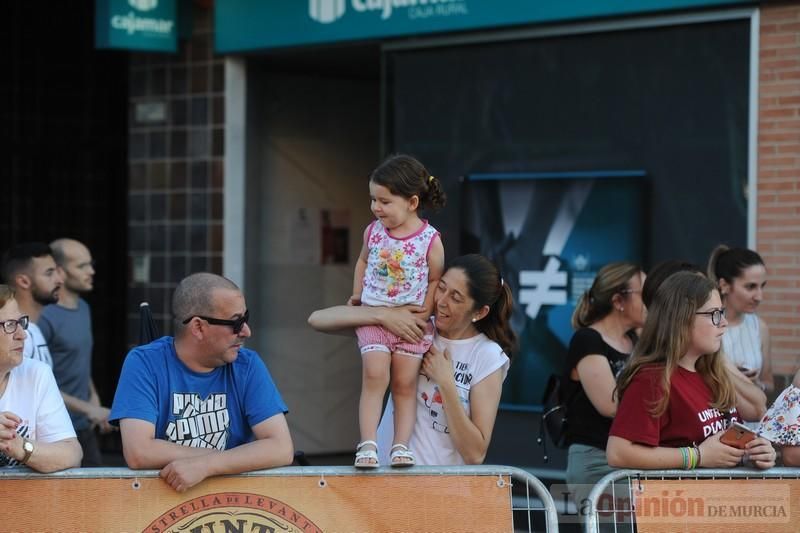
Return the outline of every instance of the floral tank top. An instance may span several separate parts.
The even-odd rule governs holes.
[[[431,244],[439,232],[424,219],[422,227],[416,232],[404,238],[396,238],[391,236],[379,220],[375,220],[369,227],[367,239],[368,254],[367,265],[363,281],[362,303],[374,306],[397,306],[409,304],[422,305],[426,297],[429,269],[427,257]]]

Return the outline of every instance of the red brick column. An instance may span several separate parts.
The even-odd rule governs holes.
[[[757,248],[765,260],[768,270],[768,285],[761,314],[771,329],[773,370],[777,374],[792,374],[800,363],[800,2],[786,2],[775,5],[766,5],[761,9],[760,26],[758,156],[757,219]]]

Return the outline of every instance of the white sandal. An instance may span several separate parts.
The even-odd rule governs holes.
[[[400,443],[392,445],[390,455],[391,465],[392,467],[399,468],[414,466],[416,464],[414,455],[407,445]]]
[[[377,451],[378,446],[376,442],[372,440],[366,440],[359,443],[356,448],[354,467],[362,469],[373,469],[379,467]],[[375,449],[362,449],[370,444]]]

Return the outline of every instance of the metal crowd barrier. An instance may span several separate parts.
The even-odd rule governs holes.
[[[474,466],[432,467],[421,466],[405,469],[380,468],[366,472],[349,467],[286,467],[207,479],[185,493],[176,493],[162,481],[155,470],[130,470],[126,468],[92,468],[68,470],[52,474],[38,474],[24,468],[0,469],[0,492],[3,496],[3,530],[24,531],[60,530],[105,531],[146,531],[151,533],[229,531],[421,531],[507,531],[509,524],[513,532],[558,531],[558,517],[552,497],[541,481],[524,470],[506,466],[481,465]]]
[[[800,469],[778,467],[767,470],[748,468],[680,470],[621,470],[610,473],[596,483],[588,497],[584,527],[586,533],[661,531],[669,530],[688,531],[696,530],[711,531],[800,531]]]

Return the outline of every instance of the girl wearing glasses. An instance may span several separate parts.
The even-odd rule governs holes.
[[[28,324],[28,316],[22,316],[12,290],[6,285],[0,285],[0,467],[7,467],[24,465],[41,472],[49,472],[79,466],[82,458],[82,451],[49,365],[23,356],[23,345]]]
[[[608,434],[617,406],[614,390],[616,378],[633,349],[636,329],[641,328],[644,322],[644,308],[641,296],[645,275],[639,266],[624,262],[615,262],[601,268],[591,287],[580,299],[572,317],[572,326],[576,330],[569,345],[563,395],[566,402],[569,421],[565,435],[569,446],[566,479],[571,492],[579,507],[594,483],[612,471],[607,462],[605,451]]]
[[[711,255],[708,266],[708,277],[716,283],[727,312],[728,330],[723,339],[723,351],[726,357],[747,377],[768,394],[774,389],[774,383],[771,366],[769,331],[764,321],[754,313],[763,299],[763,293],[766,283],[766,268],[761,256],[754,251],[742,248],[729,248],[723,244],[715,248]]]
[[[728,358],[724,358],[726,368],[736,390],[736,406],[739,416],[748,421],[756,421],[760,420],[767,408],[767,399],[763,390],[756,385],[731,362]],[[655,265],[649,272],[642,291],[642,299],[645,305],[649,307],[652,303],[656,293],[661,284],[674,273],[684,271],[705,275],[704,271],[694,264],[678,260],[668,260]],[[727,329],[726,333],[723,337],[723,346],[731,330]],[[727,311],[726,318],[730,318]]]
[[[621,468],[662,469],[707,467],[728,468],[747,460],[754,466],[763,469],[775,466],[775,452],[768,440],[758,437],[749,442],[743,450],[719,442],[723,431],[739,416],[734,406],[736,394],[720,351],[722,340],[727,324],[719,293],[710,280],[696,273],[678,272],[667,279],[657,291],[641,336],[629,363],[619,376],[617,386],[619,406],[612,425],[607,447],[608,464]]]

